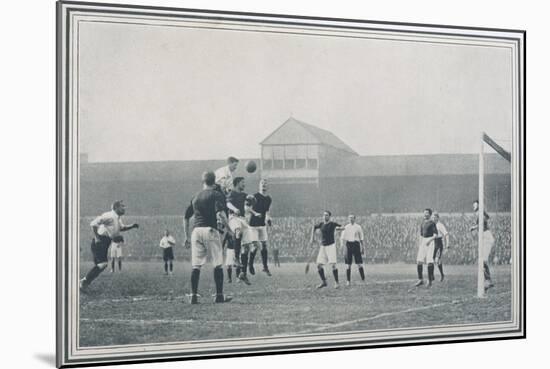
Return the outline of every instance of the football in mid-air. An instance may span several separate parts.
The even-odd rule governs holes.
[[[257,167],[256,163],[254,161],[250,160],[246,163],[245,167],[247,172],[250,173],[254,173],[256,171]]]

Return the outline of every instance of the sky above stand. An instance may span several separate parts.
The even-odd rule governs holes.
[[[128,24],[82,23],[80,27],[79,90],[79,118],[80,152],[87,153],[93,162],[222,159],[230,155],[244,158],[259,157],[261,141],[291,116],[334,133],[361,155],[394,155],[477,152],[479,148],[479,132],[484,130],[507,149],[511,144],[512,120],[511,51],[501,48],[318,36],[289,35],[220,30],[199,30],[175,27],[154,27]]]

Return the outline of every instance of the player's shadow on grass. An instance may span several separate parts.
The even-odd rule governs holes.
[[[36,359],[44,363],[52,366],[53,368],[56,365],[55,354],[49,353],[35,353],[34,356]]]

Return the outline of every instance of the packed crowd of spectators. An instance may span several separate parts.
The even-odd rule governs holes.
[[[419,226],[422,219],[421,215],[371,215],[369,216],[357,216],[357,221],[364,229],[367,258],[367,263],[415,263],[418,244]],[[125,240],[124,253],[127,258],[135,260],[161,259],[162,252],[158,245],[164,231],[168,229],[176,239],[175,256],[179,259],[190,259],[190,252],[182,247],[185,240],[181,217],[174,216],[127,217],[126,223],[136,222],[140,224],[139,230],[124,234]],[[269,229],[270,248],[279,250],[280,260],[284,262],[303,262],[316,254],[319,236],[315,236],[317,241],[310,245],[311,230],[314,223],[321,221],[321,217],[279,217],[273,219],[273,226]],[[474,214],[441,214],[440,221],[444,223],[450,233],[449,248],[444,251],[444,259],[446,264],[474,264],[477,260],[477,236],[468,230],[475,222]],[[492,263],[505,264],[510,263],[511,237],[511,221],[509,212],[501,214],[492,214],[489,224],[496,241],[491,257]],[[92,218],[81,218],[80,243],[81,256],[83,260],[91,260],[90,243],[92,237],[89,225]],[[347,222],[347,217],[337,216],[332,219],[343,225]]]

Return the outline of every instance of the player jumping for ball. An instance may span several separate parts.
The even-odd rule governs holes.
[[[250,226],[255,228],[258,235],[258,239],[261,244],[261,258],[263,267],[262,271],[266,273],[266,275],[271,276],[268,266],[268,257],[267,240],[268,242],[267,226],[271,226],[272,221],[269,212],[272,201],[271,197],[267,193],[268,188],[267,181],[268,180],[262,179],[259,184],[259,192],[255,193],[254,196],[255,200],[252,209],[258,216],[252,214],[250,221]],[[249,267],[251,274],[254,274],[254,260],[257,252],[257,248],[255,248],[250,252]]]
[[[93,220],[90,224],[94,237],[91,243],[91,249],[94,260],[94,265],[84,278],[80,279],[80,290],[85,292],[88,287],[108,266],[108,250],[112,242],[118,243],[124,241],[120,233],[139,227],[139,224],[124,225],[121,218],[126,213],[126,208],[122,201],[120,200],[114,202],[111,207],[112,210],[104,213]]]
[[[337,261],[337,254],[335,240],[335,231],[341,229],[341,225],[332,221],[331,220],[331,212],[326,209],[323,213],[323,221],[313,225],[311,235],[310,243],[313,244],[316,230],[321,230],[321,243],[317,258],[317,266],[319,275],[321,279],[321,283],[316,288],[323,288],[327,286],[327,284],[324,267],[327,263],[331,267],[335,282],[334,288],[339,288],[338,270],[336,265]]]
[[[424,284],[423,277],[423,265],[425,262],[428,266],[428,287],[431,287],[434,279],[434,241],[437,235],[437,228],[435,222],[431,219],[432,211],[429,207],[424,210],[424,219],[421,224],[420,229],[420,234],[417,258],[417,267],[418,281],[415,285],[416,288]]]
[[[485,287],[484,285],[485,291],[495,286],[492,282],[489,266],[489,257],[495,242],[494,238],[491,231],[489,229],[488,222],[490,218],[488,214],[484,210],[483,233],[483,248],[481,258],[482,256],[484,271]],[[470,232],[479,231],[479,203],[477,199],[473,203],[473,209],[476,216],[476,220],[474,225],[470,227]]]
[[[240,161],[236,158],[231,156],[227,158],[227,165],[220,168],[215,171],[216,181],[216,187],[222,190],[222,192],[226,195],[232,190],[233,186],[233,174],[236,170]]]
[[[238,278],[246,284],[250,285],[247,275],[247,269],[250,249],[258,240],[256,229],[251,227],[244,216],[253,212],[250,203],[245,210],[245,204],[252,199],[247,199],[247,195],[244,191],[245,187],[245,181],[243,177],[237,177],[233,179],[233,188],[227,197],[227,207],[229,210],[229,217],[228,224],[229,228],[234,235],[234,246],[236,258],[240,257],[241,265],[237,269]]]
[[[215,173],[210,171],[202,174],[203,190],[193,197],[191,203],[185,213],[184,224],[185,233],[187,238],[185,242],[186,248],[191,247],[191,261],[192,265],[191,282],[191,304],[198,304],[198,290],[201,268],[206,262],[208,250],[210,251],[214,268],[214,278],[216,289],[216,294],[215,303],[221,303],[228,302],[232,299],[223,295],[223,282],[224,278],[223,267],[223,252],[222,245],[218,228],[218,222],[221,222],[224,226],[228,223],[225,213],[225,198],[220,192],[214,189],[215,183]],[[189,219],[194,216],[194,227],[189,240]]]
[[[365,282],[365,274],[364,272],[362,255],[365,251],[364,246],[364,234],[361,226],[355,222],[355,215],[351,214],[349,216],[349,223],[343,227],[343,231],[341,237],[342,242],[344,242],[345,246],[346,281],[346,285],[350,287],[351,281],[351,269],[352,261],[354,260],[357,266],[362,281]]]
[[[439,214],[435,211],[433,214],[433,219],[436,225],[437,230],[437,234],[434,243],[434,261],[437,265],[440,273],[440,281],[442,282],[444,279],[442,256],[444,248],[449,248],[449,234],[444,224],[440,220]]]

